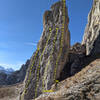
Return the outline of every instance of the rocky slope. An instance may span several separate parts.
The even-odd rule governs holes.
[[[0,85],[5,85],[6,83],[7,74],[3,72],[1,72],[0,75]]]
[[[85,32],[82,43],[83,44],[87,45],[86,46],[86,51],[87,55],[92,54],[100,54],[100,49],[97,48],[100,48],[100,0],[94,0],[92,9],[91,10],[88,16],[88,23],[86,27]]]
[[[45,93],[41,95],[36,99],[34,100],[100,100],[100,59],[97,59],[91,63],[87,66],[83,70],[76,74],[74,76],[64,80],[65,81],[62,81],[55,86],[54,84],[51,89],[55,91],[56,92],[46,93]]]

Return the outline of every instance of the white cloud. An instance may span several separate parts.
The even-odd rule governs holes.
[[[13,68],[15,70],[19,70],[20,69],[22,64],[25,64],[23,63],[12,64],[0,63],[0,66],[4,67],[5,69],[8,68]]]
[[[37,46],[37,43],[39,42],[28,42],[24,44],[26,45],[33,46]]]

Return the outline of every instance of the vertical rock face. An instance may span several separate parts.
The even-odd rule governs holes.
[[[29,100],[38,96],[42,93],[50,89],[52,84],[56,82],[54,81],[58,79],[63,68],[63,67],[68,60],[68,54],[70,46],[70,33],[68,29],[69,18],[68,17],[67,8],[64,2],[65,1],[60,1],[52,5],[50,10],[45,12],[43,18],[43,24],[44,26],[42,35],[38,44],[36,52],[35,52],[31,58],[30,65],[28,69],[24,83],[25,85],[25,87],[22,94],[21,95],[21,100]]]
[[[82,43],[83,44],[87,45],[86,46],[86,51],[87,55],[92,54],[90,53],[95,54],[96,54],[100,53],[100,49],[97,48],[100,48],[100,0],[94,0],[92,9],[91,10],[88,16],[88,23],[86,27],[85,32]]]

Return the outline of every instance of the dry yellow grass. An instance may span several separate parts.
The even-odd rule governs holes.
[[[10,86],[6,86],[0,87],[0,100],[19,100],[15,98],[18,98],[19,95],[22,87],[23,87],[23,84],[21,83],[18,84]]]

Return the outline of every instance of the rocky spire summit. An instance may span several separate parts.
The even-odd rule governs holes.
[[[70,44],[70,33],[68,27],[69,20],[68,15],[67,9],[66,5],[65,0],[61,0],[63,1],[56,2],[56,3],[52,5],[50,10],[46,11],[45,12],[43,16],[43,32],[38,44],[36,52],[35,52],[31,58],[30,65],[28,69],[24,83],[24,89],[21,95],[21,100],[29,100],[38,96],[42,93],[49,91],[50,92],[51,85],[58,81],[57,79],[58,79],[63,68],[65,64],[68,60],[68,55]]]

